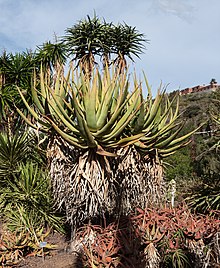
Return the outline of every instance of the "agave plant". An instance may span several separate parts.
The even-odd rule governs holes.
[[[118,211],[126,213],[138,204],[144,206],[148,203],[147,199],[151,198],[153,204],[161,194],[162,172],[160,160],[187,143],[183,142],[189,137],[190,133],[181,138],[177,138],[180,128],[175,121],[178,115],[178,108],[173,112],[172,105],[165,96],[164,92],[159,91],[154,101],[148,86],[148,96],[144,100],[142,85],[135,79],[131,85],[126,73],[122,73],[106,68],[102,73],[95,69],[90,78],[81,70],[76,70],[71,66],[66,77],[59,70],[55,81],[41,70],[39,87],[36,78],[32,90],[32,94],[36,107],[30,107],[19,88],[17,88],[33,119],[26,118],[18,108],[18,111],[28,124],[37,130],[47,133],[50,141],[47,150],[55,200],[59,208],[65,207],[68,221],[74,224],[99,216],[103,216],[106,212],[111,213]],[[156,191],[148,191],[157,183]],[[162,100],[166,101],[165,108],[162,107]]]

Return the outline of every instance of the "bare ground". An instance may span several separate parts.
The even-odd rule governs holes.
[[[46,255],[44,258],[41,256],[37,256],[27,257],[17,266],[15,267],[24,268],[76,268],[80,268],[83,266],[79,263],[79,259],[76,253],[72,252],[74,253],[69,252],[69,243],[64,235],[61,235],[57,233],[50,235],[50,236],[47,240],[47,242],[58,246],[57,247],[56,249],[50,251],[50,255]]]
[[[83,267],[81,263],[77,254],[73,252],[71,253],[69,249],[69,239],[64,235],[62,235],[58,233],[53,233],[48,236],[46,240],[49,243],[57,246],[56,249],[50,251],[48,256],[47,254],[44,258],[41,256],[32,256],[26,257],[17,265],[13,266],[13,268],[68,268],[81,268]],[[3,228],[3,224],[0,219],[0,238],[2,233],[3,235],[4,230]],[[2,267],[0,263],[0,268]]]

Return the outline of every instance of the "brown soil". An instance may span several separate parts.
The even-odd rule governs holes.
[[[58,268],[75,268],[77,267],[76,260],[76,256],[73,254],[67,253],[63,253],[61,254],[57,254],[53,256],[48,256],[44,259],[41,257],[30,257],[25,259],[18,267],[27,268],[40,268],[38,267],[45,268],[53,268],[51,267]]]
[[[80,268],[84,267],[80,264],[80,260],[79,257],[76,253],[72,252],[72,254],[70,251],[69,242],[65,235],[57,234],[59,233],[55,233],[49,235],[46,240],[49,244],[56,245],[56,249],[52,250],[48,253],[51,253],[43,258],[42,256],[36,256],[26,257],[17,265],[12,267],[15,268]],[[2,235],[4,231],[2,223],[0,219],[0,238],[1,236]],[[0,268],[2,267],[0,263]]]
[[[79,259],[76,253],[72,253],[68,251],[69,244],[65,237],[56,233],[57,234],[50,235],[46,242],[57,245],[57,249],[50,251],[50,255],[47,255],[43,258],[42,256],[34,257],[28,257],[23,260],[17,267],[22,268],[54,268],[75,268],[82,267],[79,263]]]

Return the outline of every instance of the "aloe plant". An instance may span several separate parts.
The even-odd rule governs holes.
[[[128,82],[126,76],[118,76],[115,73],[111,74],[107,68],[102,76],[97,70],[92,80],[87,79],[83,72],[79,74],[75,73],[73,69],[70,69],[66,79],[60,71],[57,75],[57,79],[53,85],[49,79],[43,72],[41,72],[40,93],[36,87],[32,89],[32,94],[35,102],[36,108],[30,107],[19,89],[21,96],[34,119],[41,127],[36,126],[18,110],[21,116],[34,128],[49,134],[51,138],[51,142],[48,147],[48,155],[51,160],[51,171],[56,199],[60,208],[64,202],[68,212],[68,218],[72,216],[72,212],[75,206],[81,207],[80,213],[86,208],[86,218],[94,216],[106,210],[112,210],[114,199],[114,184],[110,183],[113,179],[112,171],[107,156],[116,156],[115,152],[115,148],[138,140],[144,133],[139,133],[135,135],[130,135],[128,126],[132,119],[138,111],[137,101],[139,96],[136,89],[131,93],[128,92]],[[72,186],[75,190],[67,195],[64,190],[65,183],[61,180],[63,169],[56,173],[57,165],[56,161],[60,162],[57,153],[54,156],[54,149],[57,150],[58,143],[62,142],[62,146],[67,150],[68,146],[72,152],[65,156],[65,152],[60,152],[63,157],[69,157],[74,164],[66,169],[67,175],[72,177]],[[78,193],[74,191],[80,188],[82,190]],[[77,212],[74,218],[79,218]],[[101,193],[98,189],[102,189]]]
[[[131,126],[132,135],[137,135],[137,133],[145,133],[138,140],[128,147],[120,149],[120,156],[116,172],[116,177],[121,179],[121,198],[123,201],[121,204],[121,210],[126,213],[131,212],[134,207],[145,207],[151,205],[162,205],[164,202],[164,196],[160,193],[164,191],[163,186],[163,176],[164,178],[163,165],[164,159],[189,143],[190,141],[189,137],[193,132],[180,136],[180,132],[184,124],[177,123],[178,116],[178,96],[175,96],[173,100],[170,102],[165,93],[159,90],[157,95],[154,100],[151,94],[151,90],[145,77],[145,83],[149,93],[145,101],[140,94],[138,105],[140,107],[138,112],[132,121]],[[175,101],[177,105],[174,111],[172,106]],[[135,81],[136,88],[138,86],[137,81]],[[139,87],[142,92],[141,84],[140,83]]]
[[[64,44],[55,40],[57,41],[53,43],[49,41],[38,47],[36,53],[35,60],[40,67],[41,63],[44,69],[49,73],[58,68],[58,66],[61,66],[65,64],[67,57],[67,52]]]
[[[22,260],[24,260],[24,257],[31,256],[44,256],[48,254],[50,249],[56,249],[56,245],[53,245],[49,243],[43,242],[50,232],[44,232],[44,229],[39,226],[36,233],[34,237],[30,232],[26,231],[18,231],[12,232],[4,230],[1,236],[0,243],[1,241],[0,254],[0,263],[2,267],[6,266],[7,267],[14,267],[19,265]],[[41,247],[39,241],[42,243],[46,243],[44,249]]]
[[[32,89],[32,94],[35,105],[34,107],[29,106],[19,87],[18,90],[33,119],[25,117],[21,110],[17,109],[20,115],[25,119],[27,123],[38,131],[47,133],[49,140],[47,153],[50,166],[50,171],[55,199],[58,207],[65,208],[68,220],[73,224],[102,215],[106,212],[113,213],[117,206],[117,210],[125,214],[138,205],[143,207],[147,205],[151,195],[151,203],[155,203],[161,194],[161,190],[156,185],[161,186],[163,172],[161,165],[161,159],[187,144],[186,140],[191,133],[177,139],[181,126],[175,123],[178,116],[178,108],[173,112],[172,104],[166,97],[165,93],[159,91],[155,99],[153,99],[150,88],[145,80],[149,95],[144,100],[142,84],[135,79],[132,84],[129,80],[127,73],[121,73],[115,68],[105,68],[102,73],[97,70],[93,71],[92,76],[88,78],[84,71],[71,66],[65,78],[62,70],[58,71],[55,81],[41,70],[40,77],[40,82],[35,78]]]
[[[66,46],[70,57],[77,61],[77,65],[81,65],[84,72],[90,75],[93,69],[96,62],[95,56],[101,56],[104,49],[106,57],[110,49],[107,43],[110,38],[105,38],[109,28],[105,22],[103,24],[101,21],[95,14],[93,18],[91,18],[88,15],[86,19],[80,21],[72,27],[66,29],[66,33],[62,40]]]
[[[103,226],[89,224],[84,226],[77,231],[74,250],[78,251],[83,248],[82,260],[85,267],[110,267],[112,266],[131,267],[195,267],[195,265],[201,266],[205,263],[209,266],[219,263],[218,256],[219,251],[217,247],[218,241],[218,232],[220,224],[219,220],[212,217],[192,214],[188,208],[184,207],[158,209],[152,208],[138,209],[128,216],[113,220],[111,223]]]
[[[120,72],[127,68],[127,57],[134,62],[134,56],[139,57],[145,47],[143,43],[147,41],[142,33],[140,33],[137,29],[126,24],[121,24],[115,25],[112,23],[107,23],[104,19],[103,21],[98,17],[95,14],[93,18],[89,16],[71,27],[66,29],[66,34],[62,38],[63,43],[65,44],[70,56],[77,61],[77,65],[81,65],[84,71],[90,75],[95,65],[101,60],[104,66],[108,66],[113,62]]]
[[[123,24],[119,24],[115,26],[113,26],[112,34],[111,36],[113,40],[112,41],[113,45],[112,48],[112,52],[113,52],[117,55],[115,59],[114,58],[114,62],[119,70],[119,72],[123,72],[128,66],[126,59],[127,58],[128,58],[132,61],[134,61],[134,57],[135,55],[138,59],[140,57],[139,56],[143,51],[145,47],[143,43],[149,41],[147,40],[146,40],[143,34],[138,32],[138,30],[134,27],[130,26],[125,23]]]

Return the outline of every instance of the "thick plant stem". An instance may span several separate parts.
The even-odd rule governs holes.
[[[73,228],[77,228],[82,224],[91,220],[103,218],[107,215],[118,216],[123,215],[127,215],[137,207],[145,208],[151,206],[158,206],[162,204],[163,198],[163,175],[162,166],[154,160],[145,159],[136,149],[133,145],[118,150],[117,157],[108,157],[97,154],[94,149],[84,150],[80,150],[70,145],[60,138],[54,138],[48,146],[48,156],[50,167],[50,172],[55,203],[57,208],[65,211],[67,220]]]

